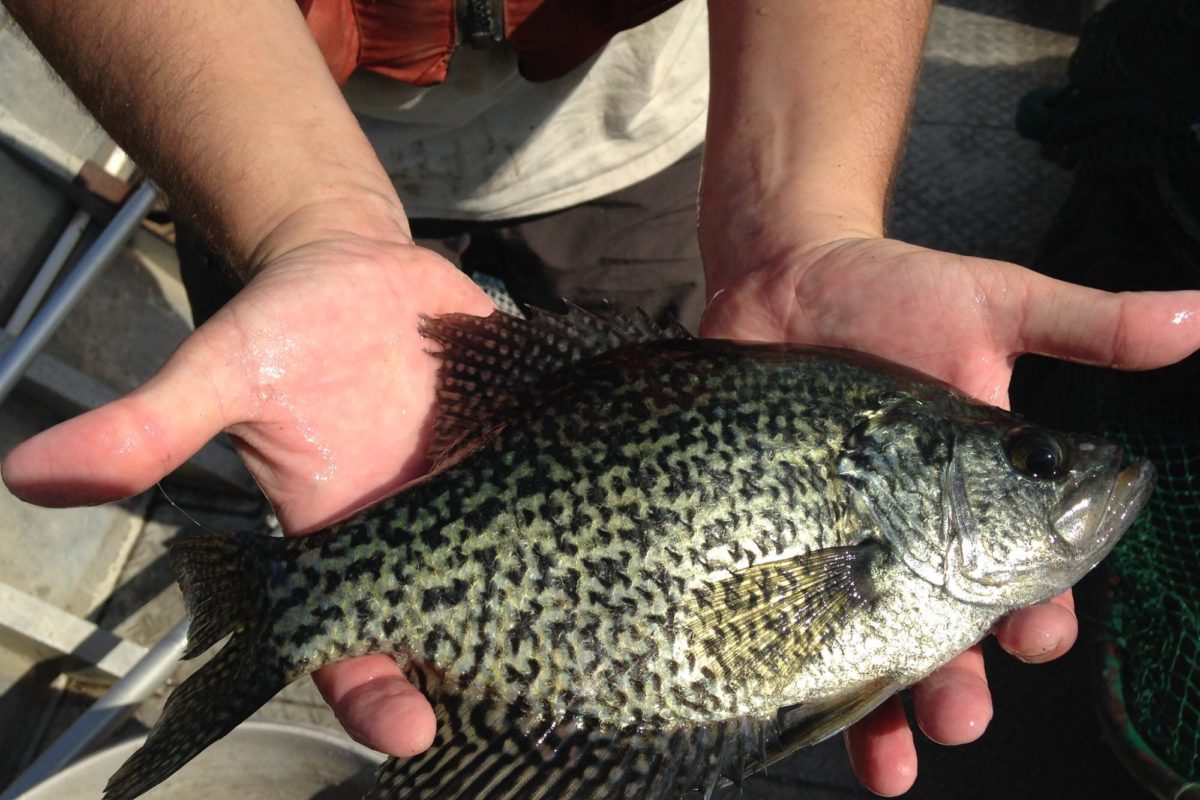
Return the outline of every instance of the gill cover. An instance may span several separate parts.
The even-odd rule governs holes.
[[[946,420],[920,413],[920,405],[910,409],[906,404],[898,404],[866,417],[850,431],[843,445],[837,467],[839,476],[853,491],[860,513],[879,538],[889,544],[893,555],[923,579],[936,586],[945,586],[946,553],[955,539],[953,510],[950,506],[954,431]]]

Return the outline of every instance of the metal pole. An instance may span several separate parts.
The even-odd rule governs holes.
[[[129,716],[138,705],[156,691],[172,674],[185,648],[188,623],[184,621],[178,624],[122,678],[118,681],[20,775],[0,796],[0,800],[15,800],[41,782],[50,777],[107,736]]]
[[[151,182],[145,181],[133,192],[76,265],[0,361],[0,403],[6,398],[32,361],[45,345],[87,288],[117,253],[152,206],[157,196],[157,189]]]
[[[92,216],[85,211],[77,210],[41,267],[5,326],[5,331],[17,337],[22,333],[78,243]]]

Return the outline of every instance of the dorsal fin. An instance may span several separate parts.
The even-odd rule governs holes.
[[[457,314],[421,318],[420,334],[441,345],[436,354],[442,361],[437,392],[437,419],[429,456],[435,466],[497,424],[529,389],[563,367],[631,343],[689,336],[678,324],[662,328],[641,312],[629,315],[614,311],[599,315],[569,304],[565,314],[532,309],[527,320],[498,311],[486,317]]]

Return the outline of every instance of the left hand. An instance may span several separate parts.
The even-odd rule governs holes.
[[[985,402],[1006,408],[1013,364],[1020,354],[1031,353],[1124,369],[1148,369],[1174,363],[1200,348],[1200,291],[1111,294],[1054,280],[1010,263],[942,253],[883,238],[849,236],[808,248],[774,268],[761,264],[709,287],[711,298],[701,326],[701,335],[744,340],[781,341],[850,348],[874,354],[926,372]],[[976,740],[993,715],[981,650],[977,644],[913,687],[917,722],[928,737],[942,744],[960,744]],[[916,753],[900,699],[894,697],[846,732],[846,744],[856,775],[873,792],[890,797],[907,791],[916,778]],[[1004,649],[1026,662],[1043,662],[1059,657],[1071,647],[1078,633],[1070,591],[1048,602],[1012,613],[993,631]]]
[[[295,225],[264,245],[264,265],[231,301],[186,340],[152,379],[129,395],[50,429],[14,448],[3,462],[3,479],[15,495],[49,507],[108,502],[151,487],[219,432],[225,429],[289,535],[319,529],[386,495],[426,471],[425,450],[432,432],[438,362],[417,330],[420,315],[458,312],[485,315],[494,307],[485,294],[452,264],[413,243],[392,221],[358,209],[347,228],[332,225],[342,207],[295,218]],[[389,655],[375,654],[326,665],[313,677],[340,722],[357,740],[389,755],[408,757],[427,749],[436,734],[433,709]]]

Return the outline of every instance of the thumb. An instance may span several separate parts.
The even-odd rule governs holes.
[[[1031,277],[1021,297],[1017,336],[1019,352],[1031,352],[1064,359],[1130,370],[1157,368],[1181,360],[1200,348],[1200,291],[1146,292],[1113,293],[1077,286],[1030,273]]]
[[[326,665],[312,675],[316,685],[342,725],[355,740],[376,750],[393,756],[410,757],[430,748],[436,733],[437,723],[431,706],[420,690],[407,680],[394,657],[383,655],[369,655]]]
[[[152,486],[185,461],[232,421],[229,417],[234,406],[223,394],[238,383],[196,366],[204,360],[195,358],[196,347],[187,342],[149,382],[127,396],[48,429],[15,447],[2,462],[3,482],[20,500],[51,507],[98,504],[134,495]]]

